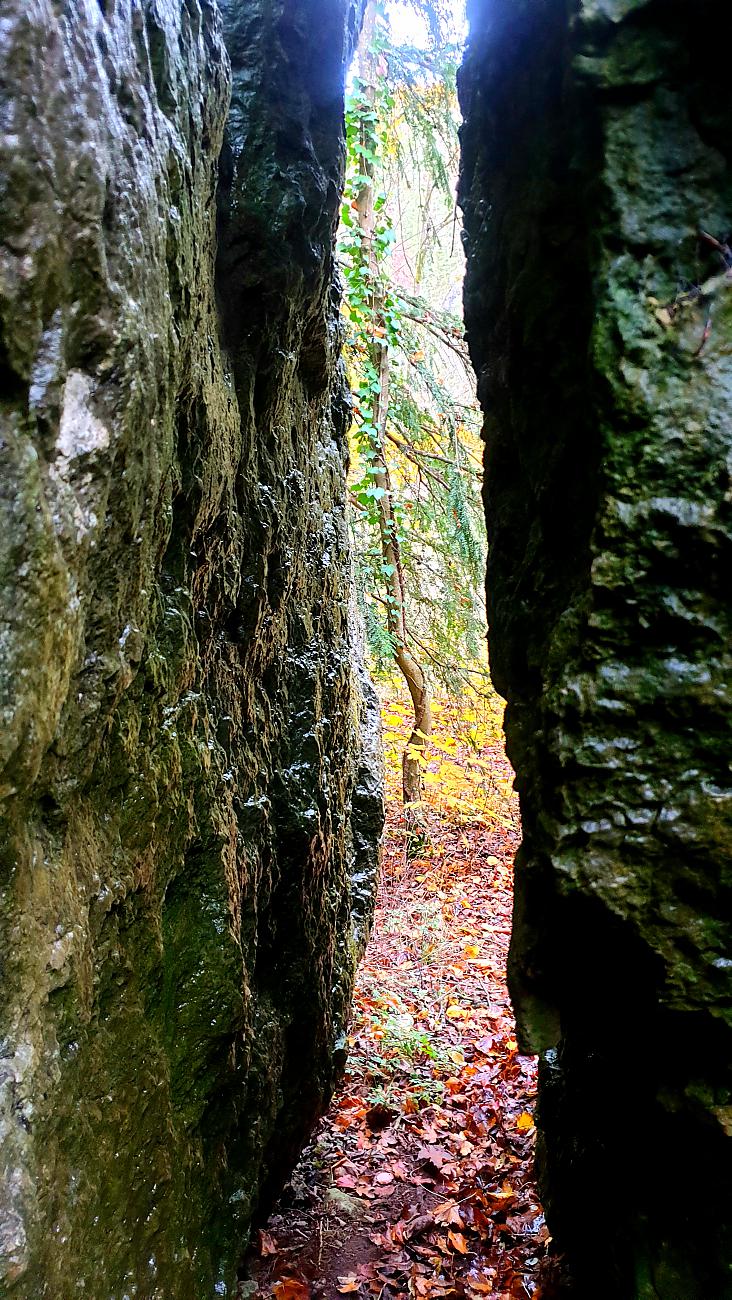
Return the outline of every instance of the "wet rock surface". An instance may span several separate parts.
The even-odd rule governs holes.
[[[728,254],[698,233],[702,229],[724,245],[732,230],[731,111],[726,55],[714,34],[724,29],[723,5],[593,0],[576,7],[561,0],[472,0],[472,35],[460,86],[465,115],[462,195],[467,234],[466,320],[486,418],[491,654],[496,685],[508,697],[507,734],[521,795],[524,838],[518,861],[511,980],[523,1047],[544,1053],[540,1117],[544,1190],[550,1225],[573,1265],[581,1296],[679,1298],[732,1296],[730,1141],[732,974],[730,931],[730,564],[732,529],[730,479],[732,287]]]
[[[342,0],[242,0],[217,7],[209,0],[6,0],[0,22],[0,149],[0,572],[1,843],[0,856],[0,1297],[197,1300],[231,1293],[252,1209],[285,1172],[333,1086],[356,955],[368,924],[382,813],[375,700],[364,678],[350,610],[344,475],[347,408],[339,363],[332,246],[342,159],[342,74],[355,15]]]

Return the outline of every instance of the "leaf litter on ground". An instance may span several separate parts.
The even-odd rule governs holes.
[[[419,859],[408,861],[398,791],[400,750],[409,730],[408,707],[392,697],[384,705],[388,811],[378,901],[371,940],[357,977],[347,1067],[342,1084],[269,1220],[253,1243],[239,1295],[280,1300],[336,1300],[341,1294],[386,1300],[409,1298],[545,1300],[554,1295],[548,1233],[533,1177],[535,1060],[519,1055],[505,978],[512,905],[512,863],[520,836],[518,810],[495,708],[484,714],[437,703],[438,735],[426,758],[426,770],[439,778],[427,784],[429,841]]]

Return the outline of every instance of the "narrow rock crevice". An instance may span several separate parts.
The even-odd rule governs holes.
[[[0,35],[0,575],[0,1296],[19,1300],[230,1295],[253,1212],[277,1189],[340,1069],[353,970],[368,930],[382,814],[377,710],[353,608],[346,510],[348,400],[342,367],[334,238],[343,168],[343,79],[361,15],[352,0],[5,0]],[[467,325],[486,421],[491,654],[523,807],[510,976],[523,1048],[541,1053],[540,1164],[548,1216],[582,1295],[672,1300],[732,1295],[730,1005],[730,535],[732,117],[722,0],[471,0],[471,39],[461,76]]]

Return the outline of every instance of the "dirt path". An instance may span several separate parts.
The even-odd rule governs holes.
[[[550,1286],[539,1281],[549,1239],[531,1173],[535,1062],[518,1054],[504,976],[511,912],[511,865],[518,839],[517,808],[507,789],[510,772],[497,739],[472,760],[493,780],[492,812],[473,821],[432,813],[433,844],[424,859],[406,866],[400,816],[390,813],[378,907],[372,938],[358,977],[347,1075],[266,1227],[258,1234],[240,1295],[290,1300],[336,1300],[342,1294],[391,1300],[401,1297],[548,1297]],[[465,766],[465,753],[452,747],[450,765]]]

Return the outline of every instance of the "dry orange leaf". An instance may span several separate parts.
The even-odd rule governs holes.
[[[461,1233],[450,1230],[447,1235],[449,1243],[461,1254],[467,1254],[469,1250],[469,1245],[465,1236]]]
[[[463,1227],[463,1222],[457,1202],[451,1200],[440,1204],[434,1210],[433,1215],[435,1222],[444,1225],[451,1225],[459,1227]]]
[[[354,1275],[347,1275],[345,1276],[339,1276],[337,1289],[341,1294],[346,1294],[358,1292],[360,1285],[358,1278]]]
[[[534,1128],[534,1118],[527,1112],[523,1112],[518,1118],[516,1122],[517,1129],[522,1132],[527,1132]]]
[[[276,1300],[310,1300],[311,1294],[311,1289],[308,1284],[300,1280],[293,1278],[284,1278],[277,1281],[272,1284],[272,1293]]]
[[[340,1129],[345,1129],[363,1118],[367,1112],[367,1107],[364,1106],[357,1110],[346,1111],[336,1116],[333,1121],[334,1125]]]

